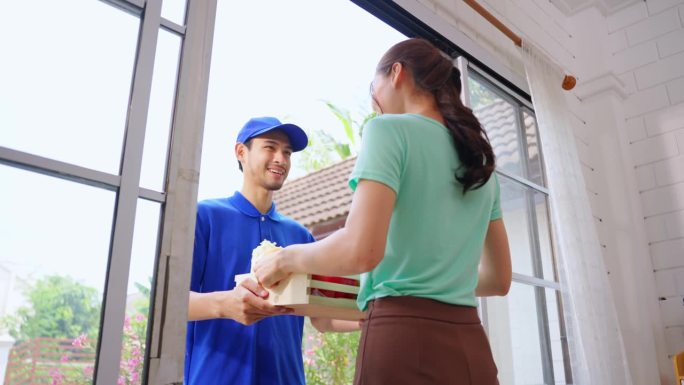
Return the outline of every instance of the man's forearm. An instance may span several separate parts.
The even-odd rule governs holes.
[[[225,316],[222,312],[222,305],[227,299],[229,292],[223,292],[199,293],[190,291],[188,313],[188,321],[194,321],[221,318]]]

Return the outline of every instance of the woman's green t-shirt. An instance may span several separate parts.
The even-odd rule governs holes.
[[[446,303],[470,306],[477,306],[474,293],[478,277],[478,267],[489,222],[501,218],[498,181],[495,174],[480,188],[463,193],[462,185],[456,181],[455,174],[461,165],[447,127],[434,120],[417,114],[385,114],[369,121],[364,128],[361,150],[349,181],[350,187],[355,190],[359,182],[364,179],[383,183],[395,191],[397,195],[388,233],[384,259],[371,271],[361,275],[361,285],[357,301],[360,309],[365,310],[369,300],[390,296],[414,296],[434,299]]]

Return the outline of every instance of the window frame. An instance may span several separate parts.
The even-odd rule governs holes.
[[[522,175],[517,175],[499,169],[495,171],[499,176],[524,189],[526,205],[525,210],[527,214],[528,239],[532,260],[533,276],[513,272],[513,282],[534,288],[537,319],[537,330],[539,334],[542,373],[545,383],[555,383],[546,292],[546,288],[556,292],[556,301],[559,314],[559,324],[565,371],[566,383],[571,383],[572,379],[571,375],[566,333],[563,317],[563,306],[557,268],[557,253],[554,246],[554,238],[551,224],[548,188],[527,179],[530,175],[529,145],[525,129],[523,113],[526,113],[536,121],[536,115],[532,103],[484,71],[476,63],[471,63],[464,57],[459,57],[454,65],[461,71],[465,106],[471,107],[468,80],[473,79],[514,107],[520,160],[522,165]],[[553,280],[545,279],[542,264],[542,257],[535,200],[535,193],[542,194],[545,198],[546,215],[550,216],[548,220],[552,266]],[[488,298],[484,297],[479,299],[481,317],[485,330],[489,331],[489,321],[487,317]],[[542,182],[546,180],[543,153],[537,128],[537,139]]]
[[[194,222],[201,148],[214,20],[216,12],[216,0],[186,2],[186,25],[180,25],[161,16],[163,0],[99,0],[113,7],[114,12],[123,11],[140,19],[135,61],[131,74],[131,85],[125,129],[125,137],[118,174],[105,172],[6,147],[0,145],[0,164],[115,192],[115,204],[103,296],[93,382],[97,384],[116,384],[119,373],[133,238],[138,198],[161,204],[162,220],[157,237],[158,243],[147,333],[144,372],[145,383],[182,383],[185,334],[187,317],[180,309],[186,309],[191,259],[185,249],[192,247]],[[143,151],[159,30],[164,30],[181,37],[181,45],[173,112],[173,124],[170,128],[171,150],[167,155],[167,165],[164,186],[174,183],[173,193],[140,187]],[[193,102],[179,103],[179,99]]]

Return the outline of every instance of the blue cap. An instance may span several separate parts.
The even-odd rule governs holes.
[[[237,143],[245,143],[253,138],[276,129],[281,130],[288,136],[293,151],[295,152],[303,150],[308,144],[308,138],[303,129],[296,125],[288,123],[281,123],[277,118],[271,117],[257,117],[249,120],[242,128],[238,134],[237,139]]]

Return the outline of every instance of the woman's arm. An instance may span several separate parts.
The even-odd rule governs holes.
[[[498,219],[490,222],[486,236],[484,245],[483,252],[479,266],[479,277],[478,284],[475,291],[476,296],[502,296],[507,294],[511,286],[512,274],[512,270],[510,252],[507,235],[504,223],[502,219]]]
[[[320,332],[351,332],[355,331],[360,330],[360,321],[343,320],[324,318],[310,318],[312,325]]]
[[[288,246],[279,252],[264,257],[255,262],[255,273],[260,283],[265,287],[272,287],[292,273],[305,273],[340,276],[356,274],[372,270],[383,259],[389,226],[397,194],[388,186],[379,182],[361,179],[353,196],[350,211],[344,227],[326,238],[318,242]]]

